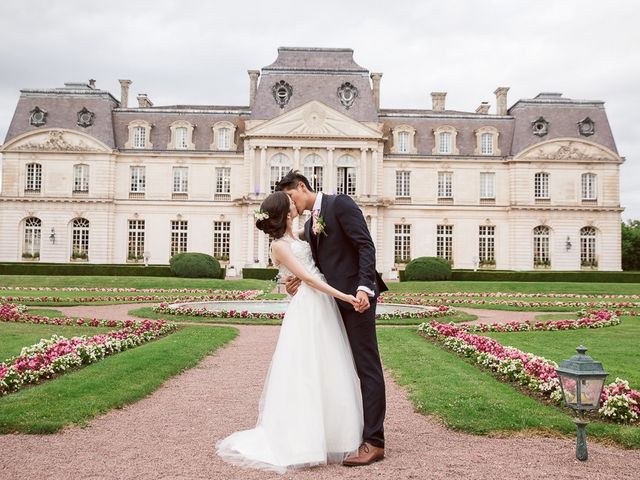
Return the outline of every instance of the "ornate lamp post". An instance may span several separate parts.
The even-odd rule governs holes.
[[[584,411],[597,409],[600,403],[600,399],[607,373],[603,369],[602,364],[593,360],[590,356],[586,355],[587,348],[579,345],[576,349],[578,353],[568,360],[563,361],[560,367],[556,369],[560,382],[565,404],[576,412],[575,422],[577,427],[576,458],[584,462],[588,457],[586,435],[586,427],[589,422],[584,417]]]

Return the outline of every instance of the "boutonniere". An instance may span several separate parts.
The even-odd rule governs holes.
[[[326,224],[322,216],[316,215],[315,214],[312,218],[312,229],[313,233],[317,236],[323,234],[327,237],[326,228]]]

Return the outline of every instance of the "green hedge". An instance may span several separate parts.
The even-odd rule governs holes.
[[[242,278],[245,279],[271,280],[275,279],[278,273],[278,270],[274,268],[242,268]]]
[[[196,252],[185,252],[174,255],[170,260],[170,267],[175,276],[187,278],[220,278],[221,270],[219,261],[212,256],[207,254]]]
[[[610,283],[640,283],[640,272],[619,272],[597,271],[487,271],[453,270],[451,280],[456,281],[492,281],[543,282],[587,282]]]
[[[443,258],[433,257],[418,257],[418,258],[411,260],[407,265],[404,272],[404,278],[408,281],[422,281],[445,280],[451,280],[451,267],[449,262]]]
[[[137,276],[170,277],[174,276],[168,265],[150,265],[145,267],[144,264],[102,264],[80,263],[4,263],[0,264],[0,275],[41,275],[62,276],[66,275],[75,276]]]

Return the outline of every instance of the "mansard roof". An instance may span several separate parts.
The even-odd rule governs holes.
[[[271,64],[262,68],[262,73],[281,72],[325,72],[362,73],[367,74],[368,70],[360,66],[354,61],[353,56],[354,50],[346,48],[319,48],[297,47],[278,47],[278,58]]]

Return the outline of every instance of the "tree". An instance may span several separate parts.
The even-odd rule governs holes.
[[[622,242],[622,266],[623,270],[640,270],[640,220],[628,220],[626,223],[622,221],[622,230],[621,234]]]

